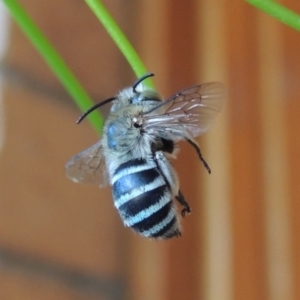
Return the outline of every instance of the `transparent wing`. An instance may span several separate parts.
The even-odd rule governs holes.
[[[105,186],[108,182],[108,177],[104,158],[102,152],[102,144],[101,139],[99,142],[82,152],[78,154],[73,157],[67,162],[65,167],[66,169],[66,173],[68,177],[75,182],[97,184],[101,186]]]
[[[216,82],[212,82],[188,88],[176,94],[163,102],[142,117],[141,123],[144,129],[150,132],[156,133],[164,137],[171,136],[174,138],[180,138],[180,132],[186,132],[191,136],[195,137],[207,131],[212,124],[215,118],[222,108],[225,101],[227,92],[222,83]]]

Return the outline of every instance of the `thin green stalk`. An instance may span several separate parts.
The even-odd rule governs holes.
[[[49,66],[59,79],[81,110],[85,111],[93,105],[93,102],[68,68],[63,60],[55,50],[50,43],[27,14],[19,3],[14,0],[3,0],[13,17],[28,37],[45,60]],[[97,132],[100,132],[103,122],[101,115],[97,111],[87,117]]]
[[[283,23],[299,31],[300,31],[300,16],[283,6],[273,1],[269,0],[245,0],[249,3],[265,12],[270,15],[274,17]]]
[[[122,53],[134,71],[138,78],[146,73],[147,73],[147,69],[142,62],[137,53],[117,24],[113,18],[102,3],[101,0],[85,0],[91,9],[103,25]],[[151,79],[147,79],[149,86],[154,87]]]

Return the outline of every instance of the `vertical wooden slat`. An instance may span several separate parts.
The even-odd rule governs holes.
[[[195,12],[197,0],[183,2],[179,0],[169,0],[168,3],[167,17],[169,22],[168,26],[167,45],[168,55],[167,53],[168,71],[168,92],[172,93],[192,84],[196,77],[197,71],[195,64],[195,59],[198,54],[195,48],[196,43],[195,36],[197,32]]]
[[[258,35],[259,45],[258,45],[260,61],[258,73],[260,85],[260,101],[261,119],[263,167],[264,185],[266,238],[266,246],[268,269],[268,284],[270,299],[274,300],[289,299],[293,299],[293,284],[292,264],[290,208],[290,197],[288,189],[287,149],[286,130],[286,116],[285,112],[282,75],[283,73],[283,53],[281,33],[282,25],[268,17],[262,13],[258,13]]]
[[[213,129],[205,135],[205,144],[204,151],[212,169],[212,174],[209,176],[203,176],[203,189],[198,191],[203,194],[203,198],[204,204],[203,208],[204,226],[204,258],[203,266],[199,265],[199,272],[203,272],[204,282],[204,286],[199,287],[204,290],[204,295],[203,299],[211,300],[216,299],[228,300],[232,299],[232,244],[230,214],[230,161],[228,137],[229,126],[228,121],[228,103],[226,103],[227,108],[219,116]],[[197,9],[199,22],[197,27],[201,29],[196,36],[198,52],[200,53],[197,65],[199,70],[198,76],[203,81],[222,81],[226,80],[227,66],[227,49],[226,45],[225,2],[221,1],[215,1],[205,0],[199,2]],[[201,223],[199,229],[201,230]]]
[[[186,143],[182,142],[180,145],[181,150],[177,159],[174,163],[180,179],[180,188],[192,209],[193,213],[185,218],[182,222],[184,227],[183,235],[180,239],[176,239],[167,243],[167,258],[168,256],[167,271],[168,278],[167,285],[167,299],[178,299],[192,300],[197,299],[198,290],[203,281],[197,269],[196,261],[201,257],[201,244],[197,241],[201,240],[202,232],[200,232],[198,226],[199,220],[202,220],[202,214],[199,208],[201,205],[201,196],[198,192],[199,187],[202,183],[198,175],[201,172],[208,176],[206,172],[193,149]],[[169,21],[167,41],[168,51],[168,96],[183,88],[194,84],[198,82],[196,75],[197,74],[196,57],[198,54],[195,47],[196,43],[195,37],[198,30],[196,26],[196,18],[195,14],[197,1],[190,1],[170,0],[168,3],[168,12],[167,17]]]
[[[293,264],[293,278],[294,298],[295,300],[300,299],[300,214],[300,186],[299,182],[300,174],[300,142],[299,133],[300,121],[299,117],[300,109],[299,93],[300,65],[300,33],[284,25],[282,37],[282,43],[284,59],[284,68],[282,76],[282,80],[285,84],[284,94],[284,98],[287,115],[286,118],[287,122],[286,127],[286,135],[288,142],[288,156],[289,184],[291,204],[291,212],[290,216],[292,240]],[[284,4],[288,7],[299,13],[300,11],[300,2],[293,0],[285,0]]]
[[[227,35],[228,45],[229,73],[228,72],[229,86],[230,141],[232,189],[231,202],[233,245],[233,270],[234,274],[233,299],[254,300],[265,300],[267,296],[265,282],[265,266],[263,226],[263,214],[264,210],[263,201],[262,171],[260,143],[259,102],[257,87],[257,62],[258,58],[255,25],[255,16],[256,10],[243,1],[232,1],[226,8],[226,17],[229,28]]]

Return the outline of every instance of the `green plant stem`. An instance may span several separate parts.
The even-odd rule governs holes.
[[[86,2],[102,24],[105,28],[118,47],[134,71],[138,78],[148,72],[135,50],[112,17],[107,10],[100,0],[85,0]],[[152,79],[147,79],[148,85],[153,87]]]
[[[274,17],[283,23],[299,31],[300,31],[300,16],[283,6],[273,1],[269,0],[245,0],[249,3],[265,12],[270,15]]]
[[[68,92],[82,111],[86,110],[92,106],[93,102],[68,68],[63,60],[55,50],[50,43],[30,18],[19,3],[14,0],[3,0],[13,17],[28,37],[45,60],[49,66],[59,79]],[[103,122],[101,115],[97,111],[87,117],[97,132],[100,132]]]

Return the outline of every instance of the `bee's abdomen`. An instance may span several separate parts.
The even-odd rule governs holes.
[[[157,168],[155,163],[151,160],[141,159],[133,159],[119,166],[115,172],[112,181],[113,193],[115,204],[126,226],[132,227],[137,232],[147,237],[160,238],[169,238],[180,235],[180,231],[176,212],[173,205],[171,192],[164,179]]]

